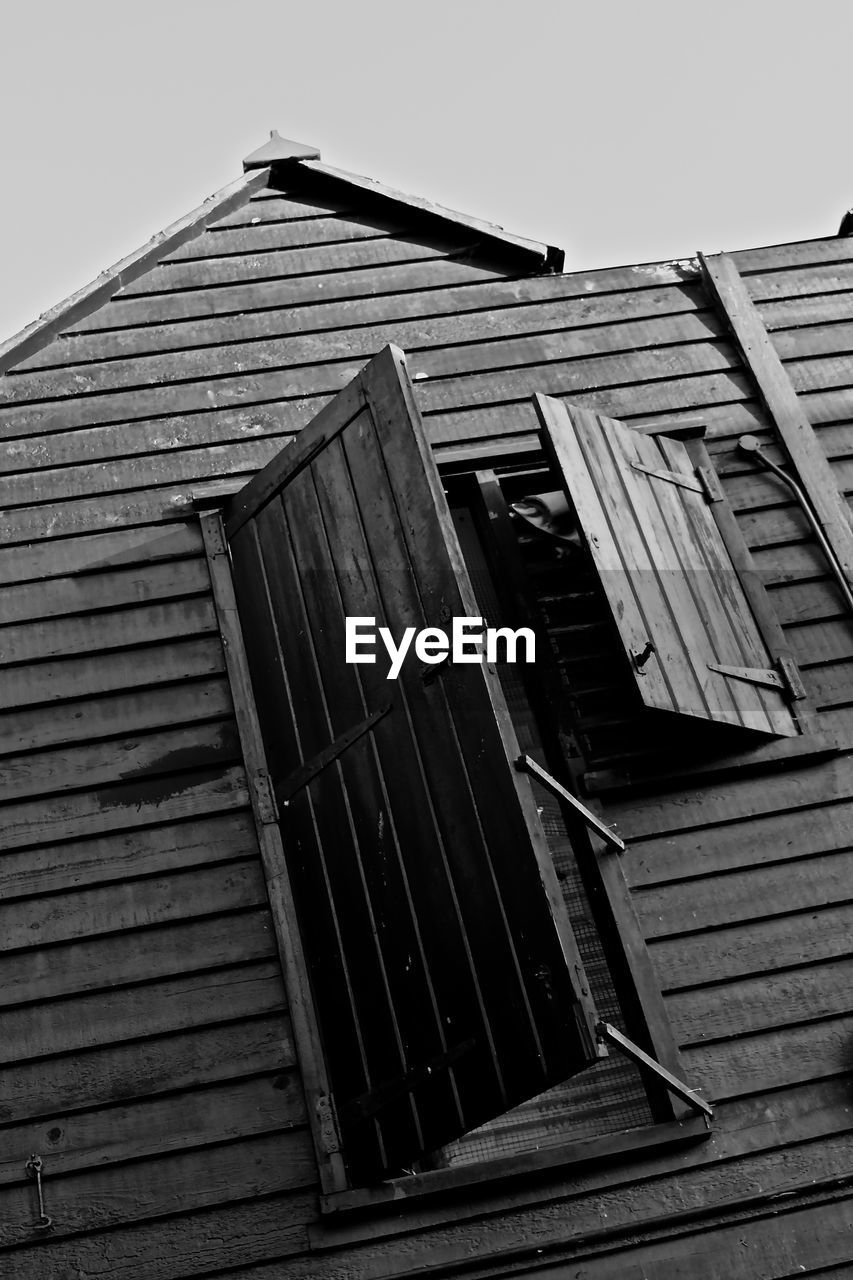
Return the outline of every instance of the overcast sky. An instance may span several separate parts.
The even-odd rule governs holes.
[[[840,0],[779,1],[573,0],[339,0],[293,3],[286,0],[5,0],[3,73],[0,79],[6,188],[0,211],[3,281],[0,337],[11,334],[241,173],[241,160],[276,128],[285,136],[319,146],[324,161],[565,248],[567,270],[661,259],[834,234],[853,197],[850,63],[853,5]]]

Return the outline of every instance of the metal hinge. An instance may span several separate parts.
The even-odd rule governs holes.
[[[277,823],[279,819],[279,812],[271,779],[267,771],[260,771],[252,777],[252,786],[255,798],[255,807],[258,819],[264,825]]]
[[[785,694],[794,701],[806,697],[806,691],[796,665],[792,659],[783,656],[777,659],[776,668],[751,668],[712,663],[707,664],[709,669],[730,678],[754,685],[775,689]]]
[[[669,1091],[680,1098],[695,1110],[700,1112],[709,1118],[713,1118],[713,1108],[698,1093],[676,1077],[610,1024],[602,1021],[596,1024],[596,1033],[599,1038],[611,1044],[642,1068],[651,1072],[660,1079]]]
[[[200,516],[200,523],[202,528],[206,553],[209,558],[220,555],[227,555],[227,548],[222,521],[219,510],[203,512]]]
[[[340,1152],[340,1146],[337,1121],[331,1097],[326,1094],[318,1094],[315,1099],[315,1112],[317,1119],[317,1134],[320,1147],[325,1154],[330,1155]]]
[[[532,759],[526,755],[521,755],[515,762],[516,769],[530,774],[534,777],[553,794],[566,802],[601,839],[611,847],[624,853],[626,847],[621,838],[589,809]]]
[[[632,468],[653,477],[703,495],[710,502],[722,501],[724,496],[715,473],[709,468],[703,466],[697,467],[694,479],[685,473],[662,469],[657,469],[638,463],[631,463]]]

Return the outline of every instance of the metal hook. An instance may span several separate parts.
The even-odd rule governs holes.
[[[42,1177],[43,1161],[40,1155],[33,1153],[25,1166],[25,1170],[28,1176],[35,1179],[37,1191],[39,1211],[38,1221],[32,1225],[35,1231],[49,1231],[53,1225],[53,1219],[45,1212],[42,1187]]]

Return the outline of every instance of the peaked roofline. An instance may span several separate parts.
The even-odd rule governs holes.
[[[559,273],[563,270],[565,254],[561,249],[508,233],[501,226],[472,217],[419,197],[411,196],[371,179],[323,164],[320,151],[315,146],[284,138],[276,130],[272,130],[268,141],[243,160],[243,168],[247,172],[262,165],[269,165],[273,171],[285,168],[290,178],[299,173],[310,173],[368,194],[382,202],[404,207],[431,221],[476,232],[480,239],[521,255],[528,269]]]
[[[525,258],[527,269],[558,273],[563,271],[565,255],[563,249],[508,233],[502,227],[448,208],[422,198],[408,195],[371,179],[323,164],[320,159],[303,159],[295,167],[358,190],[452,226],[475,232],[483,239],[503,249],[509,249]]]
[[[243,204],[256,191],[269,185],[270,169],[254,169],[214,193],[195,209],[152,237],[141,247],[98,275],[93,281],[47,311],[19,332],[0,344],[0,374],[5,373],[19,362],[40,349],[64,330],[108,300],[124,285],[138,278],[165,255],[199,234],[210,221],[215,221]]]

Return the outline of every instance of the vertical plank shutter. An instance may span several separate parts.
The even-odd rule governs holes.
[[[428,679],[412,653],[394,682],[380,646],[375,665],[345,663],[344,617],[372,617],[398,640],[405,627],[449,629],[453,616],[478,614],[437,472],[425,439],[401,352],[387,347],[233,502],[225,516],[237,597],[270,770],[282,808],[281,829],[350,1177],[359,1182],[407,1167],[414,1159],[582,1069],[595,1058],[594,1011],[528,781],[512,767],[518,750],[495,673],[481,664],[430,666]]]
[[[558,468],[632,666],[637,687],[646,706],[777,735],[794,736],[800,732],[787,700],[791,691],[775,667],[715,521],[708,497],[684,445],[677,440],[643,434],[605,416],[539,395],[536,399],[546,447]]]

